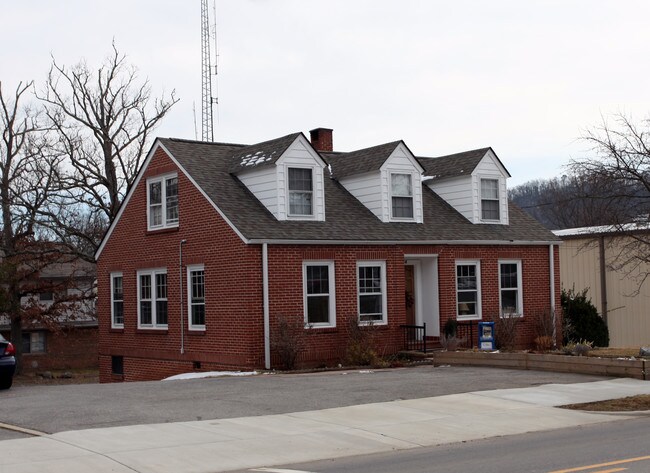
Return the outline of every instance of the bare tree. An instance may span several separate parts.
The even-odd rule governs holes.
[[[13,93],[6,96],[0,81],[0,130],[2,137],[0,144],[0,209],[2,224],[0,239],[0,311],[5,319],[9,319],[12,339],[15,343],[19,367],[22,350],[22,327],[35,321],[42,325],[50,325],[59,320],[66,297],[62,297],[47,307],[33,303],[33,295],[45,291],[60,291],[69,284],[62,280],[47,280],[40,277],[43,269],[70,260],[57,244],[48,240],[47,209],[56,194],[62,158],[50,152],[51,148],[48,138],[48,130],[41,126],[41,111],[24,105],[26,95],[32,89],[32,83],[20,83]],[[66,311],[73,308],[66,305]]]
[[[534,180],[515,187],[509,190],[510,199],[535,218],[550,229],[558,229],[605,225],[610,224],[626,211],[627,202],[620,197],[621,184],[597,175],[590,174],[580,170],[560,177],[546,180]]]
[[[650,118],[636,122],[624,114],[617,114],[609,121],[604,118],[600,126],[587,131],[584,140],[591,145],[595,157],[581,160],[574,160],[570,165],[570,169],[574,172],[588,175],[607,185],[608,192],[591,196],[595,199],[608,200],[619,202],[617,212],[608,216],[609,222],[617,237],[610,238],[611,246],[615,251],[615,256],[610,262],[611,269],[620,270],[637,279],[639,289],[650,275],[647,269],[650,262]]]
[[[113,45],[112,52],[95,72],[83,61],[69,68],[58,64],[54,58],[43,92],[38,96],[45,104],[46,113],[58,135],[58,150],[69,162],[71,169],[63,178],[60,191],[65,204],[52,210],[51,218],[57,221],[54,231],[71,246],[82,249],[80,254],[90,261],[108,225],[116,218],[120,205],[131,187],[144,160],[153,130],[176,102],[174,90],[170,95],[152,99],[149,80],[140,80],[137,69],[126,62],[126,57]]]

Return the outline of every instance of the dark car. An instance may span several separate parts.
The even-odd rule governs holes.
[[[11,387],[16,366],[16,361],[14,356],[15,352],[15,347],[0,334],[0,389],[8,389]]]

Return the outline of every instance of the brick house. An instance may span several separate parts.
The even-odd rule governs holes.
[[[22,327],[22,372],[27,373],[54,370],[87,369],[96,369],[98,365],[98,323],[95,309],[94,286],[96,277],[94,264],[73,257],[61,256],[58,262],[49,264],[38,272],[36,287],[40,290],[21,297],[21,303],[24,309],[42,311],[44,316],[33,316],[30,321],[24,321]],[[0,332],[6,339],[11,339],[11,330],[9,317],[4,315],[0,317]],[[47,316],[49,310],[54,311]],[[15,344],[19,341],[11,340]]]
[[[533,314],[559,305],[558,238],[508,202],[506,183],[509,174],[491,147],[438,158],[415,157],[402,140],[348,153],[332,152],[332,130],[321,128],[311,131],[310,141],[301,132],[253,145],[198,142],[158,138],[97,253],[100,381],[159,379],[182,371],[270,367],[277,365],[271,340],[280,317],[306,324],[309,334],[308,348],[300,354],[299,363],[313,365],[337,362],[345,351],[349,319],[376,327],[382,352],[394,353],[403,347],[402,324],[427,324],[427,335],[436,339],[448,318],[474,322],[506,312],[523,317],[517,341],[530,345],[533,335]]]

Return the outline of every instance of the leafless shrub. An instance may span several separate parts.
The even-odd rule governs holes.
[[[345,363],[349,365],[362,366],[376,365],[379,361],[379,357],[376,350],[377,326],[371,322],[360,324],[356,317],[352,317],[347,324],[347,332],[348,340],[346,350]]]
[[[549,351],[553,346],[554,322],[554,316],[553,309],[547,308],[534,313],[533,312],[534,324],[533,328],[535,337],[534,342],[537,350],[542,351]]]
[[[271,345],[273,350],[279,358],[281,368],[285,370],[291,370],[295,369],[298,356],[305,346],[307,333],[301,317],[289,318],[281,316],[278,319],[278,324],[271,336]]]
[[[495,324],[495,331],[496,333],[495,342],[498,348],[502,350],[514,350],[516,341],[517,328],[521,320],[521,316],[506,314],[498,315],[491,319]]]

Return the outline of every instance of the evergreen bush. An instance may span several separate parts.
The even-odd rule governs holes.
[[[592,304],[591,299],[587,296],[588,288],[576,293],[575,289],[569,290],[563,289],[561,296],[561,303],[563,311],[564,337],[564,344],[584,340],[592,343],[596,347],[607,347],[609,344],[609,334],[608,329],[604,321],[598,313],[596,307]]]

